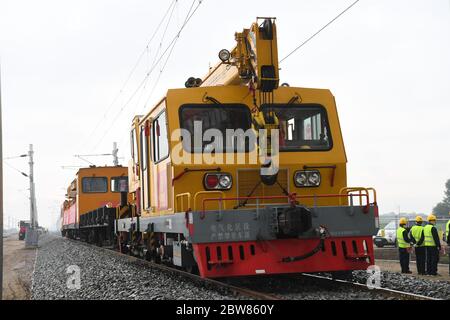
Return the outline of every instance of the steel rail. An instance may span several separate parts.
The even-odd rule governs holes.
[[[235,294],[259,300],[282,300],[281,298],[268,294],[241,287],[234,286],[220,281],[208,278],[203,278],[197,275],[181,270],[161,264],[159,264],[137,257],[122,253],[107,247],[101,247],[77,240],[62,238],[70,241],[83,244],[97,249],[106,252],[114,254],[114,255],[130,262],[158,269],[167,273],[177,274],[183,277],[188,278],[198,283],[208,284],[221,289],[225,289]]]
[[[300,277],[307,277],[324,283],[325,284],[336,284],[344,286],[351,288],[356,288],[359,290],[369,292],[377,293],[389,297],[393,297],[398,298],[404,300],[442,300],[440,299],[408,292],[401,291],[387,288],[380,287],[370,288],[366,285],[345,280],[335,279],[319,275],[311,274],[301,274]]]

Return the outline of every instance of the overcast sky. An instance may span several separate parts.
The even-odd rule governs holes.
[[[36,165],[35,174],[39,223],[49,226],[55,222],[67,186],[76,172],[60,166],[87,164],[72,156],[79,154],[110,153],[113,140],[118,142],[123,165],[128,162],[128,132],[133,114],[146,112],[170,88],[182,87],[189,76],[202,77],[217,60],[218,50],[234,46],[234,32],[250,26],[257,16],[274,16],[278,18],[279,54],[281,58],[354,1],[350,0],[204,1],[183,31],[162,73],[167,54],[145,82],[145,76],[156,56],[164,51],[184,21],[193,0],[179,0],[148,47],[147,44],[172,1],[116,0],[28,0],[0,0],[0,53],[2,72],[4,152],[5,157],[26,153],[29,144],[34,143]],[[336,97],[348,159],[348,183],[352,186],[372,186],[378,189],[380,212],[400,211],[429,213],[433,206],[442,199],[445,181],[450,178],[450,136],[448,132],[450,115],[450,0],[363,0],[317,37],[282,64],[281,81],[302,87],[329,88]],[[4,214],[26,219],[29,215],[28,183],[25,177],[5,165],[4,170]],[[28,171],[26,159],[14,159],[7,162],[23,171]],[[89,159],[100,165],[111,164],[111,157]],[[123,86],[142,52],[142,58],[128,82]]]

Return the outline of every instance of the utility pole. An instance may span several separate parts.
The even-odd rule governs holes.
[[[3,147],[2,124],[2,110],[1,87],[1,67],[0,70],[0,300],[4,299],[2,295],[3,293],[3,155],[2,151]]]
[[[30,169],[29,173],[30,189],[30,227],[28,231],[27,229],[25,241],[26,247],[37,247],[38,243],[37,220],[37,213],[36,206],[35,191],[34,174],[34,170],[33,165],[34,167],[33,155],[34,153],[32,144],[30,144],[28,153]]]
[[[33,165],[34,167],[33,156],[34,152],[33,151],[33,146],[31,143],[29,146],[29,153],[28,151],[30,169],[29,173],[30,191],[30,220],[32,229],[36,228],[35,213],[35,203],[34,182],[34,170]]]

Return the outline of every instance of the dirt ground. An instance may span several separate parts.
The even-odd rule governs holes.
[[[428,276],[418,275],[417,270],[416,263],[412,261],[410,263],[410,269],[413,273],[408,276],[410,276],[429,280],[438,281],[436,280],[450,281],[449,268],[449,264],[438,264],[438,274],[441,276]],[[381,271],[387,271],[400,272],[401,270],[400,265],[398,261],[375,259],[375,264],[381,268]]]
[[[26,300],[30,299],[30,293],[32,277],[36,255],[36,249],[25,249],[25,242],[18,240],[18,234],[14,234],[3,239],[4,243],[3,289],[3,300]]]
[[[386,247],[380,248],[374,247],[374,250],[375,260],[381,259],[384,260],[398,260],[398,248],[394,247]],[[443,264],[448,264],[449,262],[449,258],[448,253],[450,249],[450,248],[448,248],[446,244],[442,247],[444,248],[445,246],[445,251],[441,252],[440,257],[440,263]],[[416,259],[414,251],[412,251],[411,254],[411,261],[415,261]]]

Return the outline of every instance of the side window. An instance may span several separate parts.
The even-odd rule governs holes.
[[[135,135],[135,129],[133,129],[132,131],[131,129],[130,135],[131,157],[132,158],[134,163],[137,163],[137,150],[137,145]]]
[[[128,177],[124,176],[126,177],[112,177],[111,180],[111,192],[128,192]]]
[[[153,139],[154,143],[153,144],[153,158],[155,163],[159,162],[159,161],[164,159],[168,156],[169,152],[168,136],[166,120],[166,112],[164,111],[154,120],[152,128]]]
[[[82,192],[85,193],[104,193],[108,192],[108,187],[107,183],[108,179],[105,177],[86,177],[82,178]]]
[[[147,168],[148,158],[148,137],[145,136],[145,127],[141,127],[140,137],[141,145],[141,167],[144,172]]]

